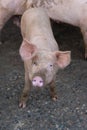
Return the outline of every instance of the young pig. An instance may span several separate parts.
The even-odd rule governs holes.
[[[26,107],[26,100],[27,102],[29,92],[31,88],[31,86],[35,87],[39,87],[41,88],[46,85],[49,85],[50,87],[51,92],[51,96],[53,100],[56,100],[57,96],[55,92],[55,77],[58,70],[58,69],[62,69],[69,65],[70,61],[70,51],[59,51],[58,46],[55,40],[52,32],[49,18],[44,9],[40,8],[31,8],[33,9],[29,9],[23,14],[21,22],[21,30],[23,38],[23,41],[19,51],[22,58],[24,62],[25,72],[25,84],[22,95],[20,100],[19,107],[23,107],[22,108]]]

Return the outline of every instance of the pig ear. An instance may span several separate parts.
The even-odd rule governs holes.
[[[21,46],[19,50],[20,55],[23,60],[26,60],[32,58],[34,55],[35,57],[36,51],[37,50],[35,45],[31,44],[26,40],[24,39]]]
[[[62,69],[69,65],[71,60],[71,52],[69,51],[59,51],[55,52],[55,54],[57,59],[57,63],[59,68]]]

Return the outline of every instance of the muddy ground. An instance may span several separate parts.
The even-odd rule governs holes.
[[[22,39],[19,28],[12,24],[12,23],[11,19],[5,26],[2,31],[2,36],[3,44],[0,44],[0,130],[87,130],[87,61],[84,60],[84,46],[82,36],[79,29],[75,27],[65,24],[54,24],[53,27],[55,37],[58,42],[61,51],[62,50],[71,50],[72,54],[72,61],[70,65],[65,69],[61,71],[58,72],[56,82],[56,86],[58,97],[58,98],[57,102],[54,102],[50,99],[49,88],[45,88],[41,90],[32,89],[31,94],[30,92],[29,98],[26,109],[19,109],[18,104],[20,95],[23,88],[24,82],[24,73],[23,62],[22,62],[18,51],[21,44]]]

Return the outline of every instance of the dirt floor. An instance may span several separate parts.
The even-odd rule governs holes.
[[[56,86],[58,97],[58,98],[57,102],[54,102],[50,99],[49,88],[45,88],[41,90],[32,89],[31,94],[30,92],[29,98],[26,109],[20,109],[18,106],[19,99],[24,83],[24,72],[23,63],[19,55],[19,51],[18,51],[21,44],[22,39],[19,28],[12,24],[12,21],[10,20],[3,29],[2,32],[2,36],[3,44],[0,44],[0,130],[87,130],[87,61],[84,60],[84,46],[82,36],[79,29],[66,24],[55,24],[53,25],[53,29],[55,37],[58,42],[61,51],[62,50],[71,50],[72,54],[72,61],[70,65],[65,69],[61,71],[58,72],[56,82]]]

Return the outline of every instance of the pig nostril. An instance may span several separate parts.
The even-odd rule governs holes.
[[[43,83],[43,81],[40,81],[40,83]]]
[[[33,82],[36,82],[36,80],[33,80]]]

